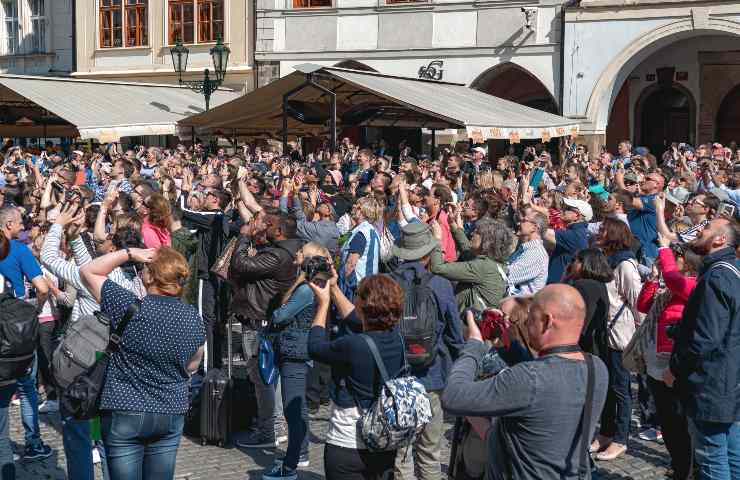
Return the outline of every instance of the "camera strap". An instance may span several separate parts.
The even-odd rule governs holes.
[[[572,344],[568,345],[563,345],[552,347],[548,349],[539,352],[539,357],[543,357],[549,355],[559,354],[564,353],[577,353],[581,352],[580,346],[576,344]]]

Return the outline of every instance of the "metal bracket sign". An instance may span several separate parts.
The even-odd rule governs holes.
[[[426,66],[420,66],[418,73],[418,78],[422,79],[433,80],[437,81],[442,80],[443,74],[443,60],[436,60],[431,62]]]

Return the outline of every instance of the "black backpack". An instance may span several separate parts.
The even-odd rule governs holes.
[[[14,380],[27,374],[28,370],[32,363],[39,332],[39,326],[37,310],[35,306],[25,301],[17,299],[8,293],[0,293],[0,381]]]
[[[436,345],[438,334],[438,324],[440,313],[440,309],[435,293],[428,284],[433,275],[427,272],[419,276],[414,272],[414,278],[410,281],[406,280],[400,273],[392,273],[391,276],[401,285],[405,292],[404,312],[400,324],[400,329],[404,342],[406,359],[410,367],[425,368],[433,364],[437,353]]]

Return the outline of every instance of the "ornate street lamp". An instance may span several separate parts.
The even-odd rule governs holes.
[[[226,73],[230,51],[228,47],[222,43],[221,37],[219,36],[215,45],[209,52],[213,62],[215,73],[215,78],[211,78],[211,72],[207,67],[204,71],[204,76],[203,80],[189,81],[183,81],[182,76],[186,71],[189,54],[189,50],[178,39],[175,46],[170,49],[173,67],[178,76],[178,81],[180,85],[186,85],[192,90],[198,93],[202,93],[205,97],[206,111],[209,111],[210,100],[211,94],[223,83]]]

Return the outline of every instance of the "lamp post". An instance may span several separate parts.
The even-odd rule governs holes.
[[[176,45],[170,49],[171,56],[174,69],[178,76],[178,81],[180,85],[186,85],[192,90],[198,93],[202,93],[205,97],[206,111],[209,111],[210,99],[211,96],[223,82],[226,74],[230,49],[222,43],[221,37],[219,35],[215,46],[209,51],[214,67],[215,77],[211,77],[211,72],[207,67],[204,71],[204,76],[203,80],[189,81],[183,81],[182,76],[187,69],[187,65],[189,54],[189,49],[184,46],[178,38]]]

